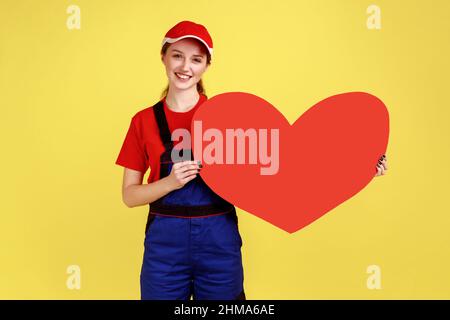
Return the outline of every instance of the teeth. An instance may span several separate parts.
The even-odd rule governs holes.
[[[191,77],[189,76],[188,76],[178,73],[176,73],[176,75],[183,79],[187,79]]]

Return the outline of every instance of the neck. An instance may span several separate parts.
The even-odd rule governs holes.
[[[178,90],[169,86],[169,89],[166,98],[166,102],[168,107],[172,110],[178,112],[183,112],[187,111],[191,109],[196,105],[199,100],[200,96],[195,85],[192,89],[186,90]]]

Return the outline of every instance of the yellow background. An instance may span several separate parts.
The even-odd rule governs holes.
[[[387,176],[377,177],[360,193],[311,225],[291,235],[243,211],[238,209],[243,245],[245,288],[248,299],[413,299],[450,298],[450,226],[448,194],[449,166],[449,55],[450,1],[365,1],[361,0],[281,1],[113,1],[109,0],[47,1],[0,0],[0,81],[2,166],[0,248],[0,299],[139,299],[139,275],[142,261],[144,230],[148,206],[129,209],[121,201],[122,168],[114,164],[133,114],[157,101],[168,80],[158,54],[165,31],[181,20],[192,20],[206,25],[214,40],[213,64],[204,77],[208,96],[230,91],[245,91],[261,96],[281,110],[291,123],[313,104],[331,95],[349,91],[365,91],[382,98],[390,113],[390,138],[387,152],[389,168]],[[381,30],[368,30],[366,8],[373,3],[381,8]],[[66,8],[73,3],[81,8],[81,30],[68,30]],[[81,290],[69,290],[66,286],[68,265],[78,265],[81,269]],[[369,290],[366,285],[368,265],[381,267],[381,290]],[[336,170],[352,170],[348,166]]]

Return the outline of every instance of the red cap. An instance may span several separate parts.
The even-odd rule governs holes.
[[[213,49],[213,44],[212,39],[206,28],[202,25],[189,21],[182,21],[177,24],[168,31],[163,39],[162,46],[167,42],[172,43],[185,38],[194,38],[202,42],[206,46],[211,56]]]

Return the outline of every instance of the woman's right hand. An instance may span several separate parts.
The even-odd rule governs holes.
[[[194,179],[200,171],[202,165],[197,161],[193,161],[184,161],[178,162],[173,164],[170,174],[167,176],[168,182],[172,189],[175,190],[182,188],[185,184]]]

